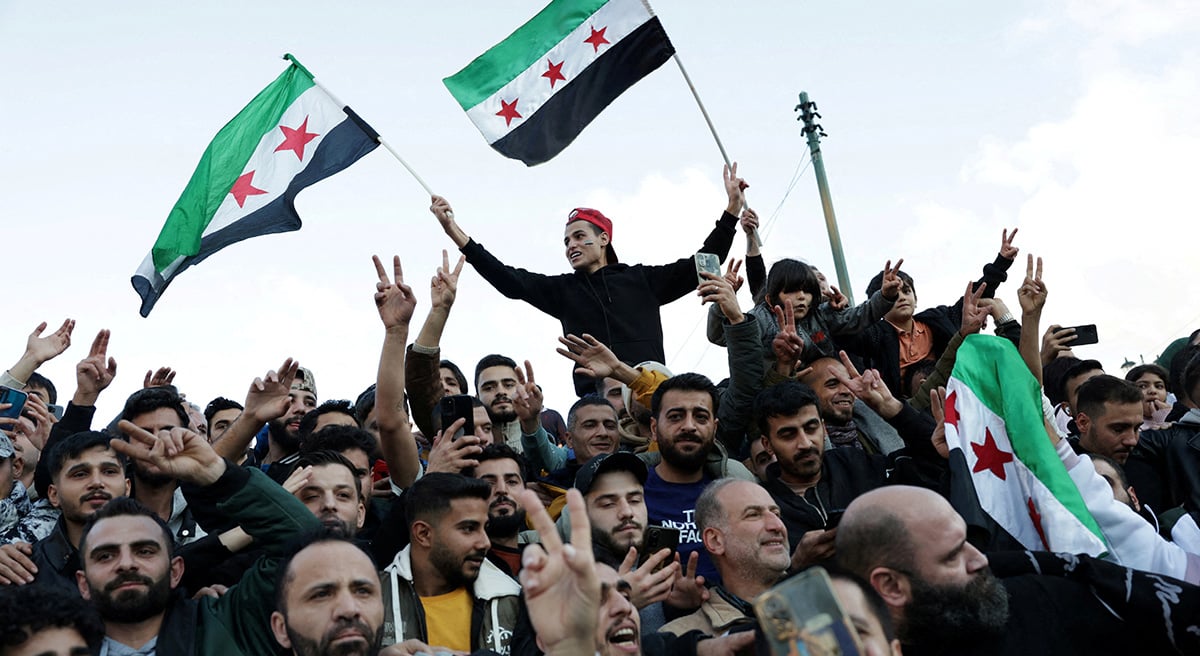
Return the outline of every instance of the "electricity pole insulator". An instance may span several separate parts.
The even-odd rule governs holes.
[[[821,201],[840,290],[853,306],[854,302],[852,287],[850,282],[830,193],[820,145],[820,138],[828,136],[823,127],[815,120],[823,118],[817,111],[817,104],[809,99],[807,92],[799,93],[799,104],[793,109],[801,114],[797,119],[803,123],[802,134],[806,136]]]

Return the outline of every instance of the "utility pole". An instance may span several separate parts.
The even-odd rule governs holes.
[[[807,92],[802,91],[799,95],[800,103],[793,109],[801,114],[797,120],[802,121],[804,125],[802,132],[806,137],[810,149],[811,159],[817,183],[838,280],[839,289],[847,298],[850,304],[854,304],[853,293],[845,260],[821,153],[820,138],[828,136],[821,125],[813,121],[821,118],[815,102],[810,100]]]

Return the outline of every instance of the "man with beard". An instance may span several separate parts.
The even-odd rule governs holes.
[[[697,572],[711,583],[718,581],[717,573],[704,550],[694,515],[695,502],[703,490],[713,479],[730,477],[754,482],[754,475],[739,462],[727,457],[722,449],[716,446],[718,389],[706,376],[694,373],[684,373],[667,379],[656,388],[651,403],[651,429],[659,451],[637,454],[649,466],[645,489],[649,524],[674,528],[680,530],[679,557],[690,561],[691,555],[696,552],[699,556]]]
[[[817,396],[819,412],[831,444],[835,448],[845,447],[861,450],[871,454],[887,454],[902,448],[904,444],[897,432],[865,404],[857,400],[851,390],[842,380],[847,377],[846,367],[835,357],[823,357],[806,364],[812,370],[800,378],[801,382],[811,387]]]
[[[757,483],[732,479],[720,479],[708,486],[696,502],[696,519],[705,547],[721,577],[722,583],[713,588],[709,597],[696,612],[668,623],[661,630],[678,635],[698,629],[708,635],[720,635],[754,622],[753,600],[779,582],[791,563],[786,529],[779,515],[779,509],[769,494]]]
[[[95,512],[112,498],[128,494],[130,487],[126,477],[124,460],[110,446],[111,436],[97,432],[83,432],[59,440],[44,456],[51,475],[47,497],[51,505],[62,512],[50,534],[32,546],[19,542],[0,547],[0,578],[10,584],[34,583],[51,586],[74,593],[77,589],[74,582],[74,572],[80,566],[77,547],[85,524]]]
[[[519,453],[523,452],[520,423],[515,402],[518,397],[520,385],[516,362],[510,358],[496,353],[484,357],[477,363],[475,377],[478,394],[492,422],[492,433],[495,443],[505,443]]]
[[[1183,627],[1175,634],[1174,623],[1189,624],[1177,611],[1195,612],[1197,588],[1160,576],[1145,576],[1131,570],[1081,556],[1065,555],[1065,566],[1052,573],[1050,565],[1061,558],[1046,553],[1015,553],[1014,575],[997,577],[989,569],[989,559],[966,540],[966,523],[940,495],[921,488],[894,486],[862,494],[847,510],[837,534],[838,560],[843,566],[868,581],[888,605],[906,654],[1111,654],[1184,652],[1183,643],[1168,644],[1187,634]]]
[[[116,499],[97,512],[83,529],[80,542],[82,569],[76,573],[78,592],[95,604],[106,624],[105,652],[112,654],[265,654],[276,649],[268,619],[273,609],[273,583],[283,545],[318,527],[318,522],[302,504],[259,472],[234,466],[218,456],[202,436],[181,427],[153,435],[124,420],[118,427],[132,438],[130,442],[113,442],[112,449],[189,485],[189,496],[211,503],[238,523],[267,555],[222,597],[185,598],[176,587],[184,573],[183,559],[177,556],[170,529],[158,514],[132,499]]]
[[[363,525],[366,513],[355,465],[338,452],[330,450],[318,450],[301,455],[297,462],[291,480],[299,485],[294,494],[317,518],[327,530],[337,532],[347,537],[354,537]]]
[[[268,447],[261,459],[267,473],[272,479],[279,481],[285,479],[290,472],[298,455],[300,440],[300,426],[305,414],[317,408],[317,392],[312,372],[308,369],[298,366],[288,394],[288,406],[283,415],[271,420],[267,424],[267,437]]]
[[[479,463],[473,469],[465,471],[464,475],[483,480],[489,484],[491,492],[488,502],[488,518],[485,529],[491,543],[487,558],[507,574],[515,578],[519,573],[521,566],[521,550],[536,533],[522,530],[526,527],[526,512],[518,503],[514,496],[517,491],[524,488],[526,467],[524,458],[505,444],[488,444],[474,459]]]
[[[322,534],[302,547],[283,563],[276,587],[275,610],[271,616],[271,627],[277,642],[296,656],[373,656],[379,654],[384,612],[379,575],[370,557],[358,546],[341,536]],[[409,643],[406,647],[422,649],[428,646]]]
[[[520,586],[485,557],[491,545],[485,529],[488,519],[488,502],[492,493],[489,483],[457,474],[434,472],[421,477],[406,492],[404,503],[411,541],[384,570],[385,608],[384,645],[416,639],[438,648],[464,652],[488,649],[507,655],[518,615]]]
[[[139,502],[155,511],[168,523],[178,544],[183,545],[197,540],[206,534],[197,524],[189,511],[182,491],[176,480],[157,472],[150,471],[135,461],[132,468],[132,494]],[[127,399],[120,418],[154,435],[163,430],[169,431],[175,427],[192,428],[183,400],[172,387],[152,387],[137,391]]]

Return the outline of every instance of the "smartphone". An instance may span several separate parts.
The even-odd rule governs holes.
[[[1098,339],[1097,328],[1095,324],[1083,325],[1063,328],[1062,330],[1072,329],[1075,331],[1073,340],[1066,345],[1070,347],[1098,344]]]
[[[660,526],[647,526],[645,532],[640,560],[643,564],[649,557],[659,552],[664,548],[669,549],[673,552],[677,551],[680,539],[680,533],[678,529]],[[673,560],[669,558],[660,563],[655,569],[656,572]]]
[[[856,656],[864,652],[857,638],[856,630],[834,593],[828,573],[822,567],[812,567],[782,582],[759,596],[754,602],[755,612],[771,652],[776,656],[786,656],[790,654],[838,654]]]
[[[47,406],[49,411],[56,420],[61,421],[63,416],[64,410],[63,406],[51,404]]]
[[[3,386],[0,386],[0,403],[7,403],[12,404],[10,408],[0,411],[0,416],[14,418],[19,418],[23,410],[28,397],[26,393]]]
[[[453,434],[452,440],[456,440],[464,434],[475,434],[474,419],[473,397],[469,395],[449,395],[442,397],[439,403],[439,408],[441,427],[443,431],[459,419],[465,419],[465,425]]]
[[[721,277],[720,258],[716,255],[711,253],[697,252],[694,257],[697,274],[698,282],[703,284],[707,280],[699,274],[706,271]]]

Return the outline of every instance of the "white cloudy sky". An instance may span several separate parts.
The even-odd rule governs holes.
[[[615,245],[624,261],[663,262],[694,252],[723,205],[719,154],[677,70],[669,63],[619,99],[559,158],[531,170],[490,150],[439,82],[540,10],[541,0],[354,3],[340,6],[315,2],[97,3],[0,0],[0,197],[6,278],[0,360],[16,361],[30,327],[70,316],[79,321],[73,350],[44,368],[67,398],[73,388],[73,367],[98,329],[109,327],[120,372],[100,411],[113,414],[151,366],[179,369],[178,385],[201,404],[219,394],[241,398],[248,382],[290,355],[315,370],[322,398],[353,397],[374,378],[381,332],[371,299],[375,279],[369,255],[399,253],[426,310],[427,282],[448,242],[429,213],[426,195],[381,148],[347,171],[300,194],[304,230],[238,243],[177,279],[148,319],[140,318],[130,280],[212,135],[282,69],[281,53],[292,52],[401,150],[436,190],[450,198],[465,229],[506,261],[548,273],[568,270],[559,242],[566,212],[577,205],[598,206],[615,221]],[[654,4],[750,187],[749,200],[765,216],[783,203],[768,237],[766,257],[799,256],[833,272],[811,168],[782,202],[805,149],[792,109],[802,89],[818,101],[829,135],[824,152],[856,295],[885,260],[904,257],[925,304],[949,303],[995,254],[1002,227],[1020,227],[1019,247],[1046,256],[1050,323],[1098,323],[1102,344],[1085,350],[1115,370],[1124,359],[1153,358],[1170,340],[1200,326],[1200,311],[1188,284],[1196,235],[1200,5],[1184,1],[1084,0],[1054,3],[717,2],[706,0],[659,0]],[[569,364],[554,353],[557,322],[497,293],[472,272],[466,274],[444,343],[447,354],[469,371],[478,357],[494,351],[533,361],[553,408],[570,405]],[[723,352],[703,342],[702,309],[689,297],[663,309],[669,366],[723,376]],[[1000,292],[1015,307],[1015,283]]]

